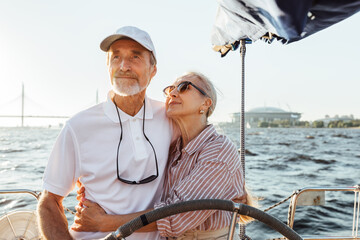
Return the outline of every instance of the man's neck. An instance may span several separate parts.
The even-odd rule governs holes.
[[[134,116],[139,112],[143,105],[145,97],[145,90],[135,95],[127,96],[121,96],[117,94],[114,94],[114,96],[112,100],[116,103],[117,107],[121,109],[124,112],[131,116]]]

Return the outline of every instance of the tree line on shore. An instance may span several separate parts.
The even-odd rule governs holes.
[[[347,121],[339,120],[335,121],[331,121],[327,123],[323,121],[312,121],[314,122],[306,121],[300,121],[293,123],[291,121],[287,120],[279,120],[271,122],[260,122],[258,123],[258,127],[262,128],[266,128],[271,127],[269,128],[284,127],[290,127],[311,128],[359,128],[360,126],[360,119],[353,119],[355,120]]]

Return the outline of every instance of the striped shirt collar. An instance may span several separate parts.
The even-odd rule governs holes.
[[[206,143],[208,139],[216,134],[217,134],[215,129],[213,125],[211,124],[209,124],[204,130],[188,143],[186,147],[182,150],[184,151],[191,155],[197,151],[199,149]],[[181,143],[181,138],[180,138],[177,143],[177,144],[176,148],[179,152]]]

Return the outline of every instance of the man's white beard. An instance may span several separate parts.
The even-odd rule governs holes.
[[[112,90],[117,94],[121,96],[130,96],[135,95],[139,93],[145,89],[146,87],[141,88],[138,82],[128,84],[126,83],[122,83],[121,80],[114,78],[112,82],[113,82],[112,86]],[[134,80],[129,80],[132,81]],[[124,81],[123,79],[122,81]]]

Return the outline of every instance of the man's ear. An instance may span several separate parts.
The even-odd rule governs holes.
[[[111,85],[113,85],[113,73],[111,71],[110,67],[108,67],[108,71],[109,77],[111,81]]]
[[[151,73],[150,80],[150,82],[152,78],[156,75],[157,71],[157,66],[155,65],[151,68],[153,68]]]

